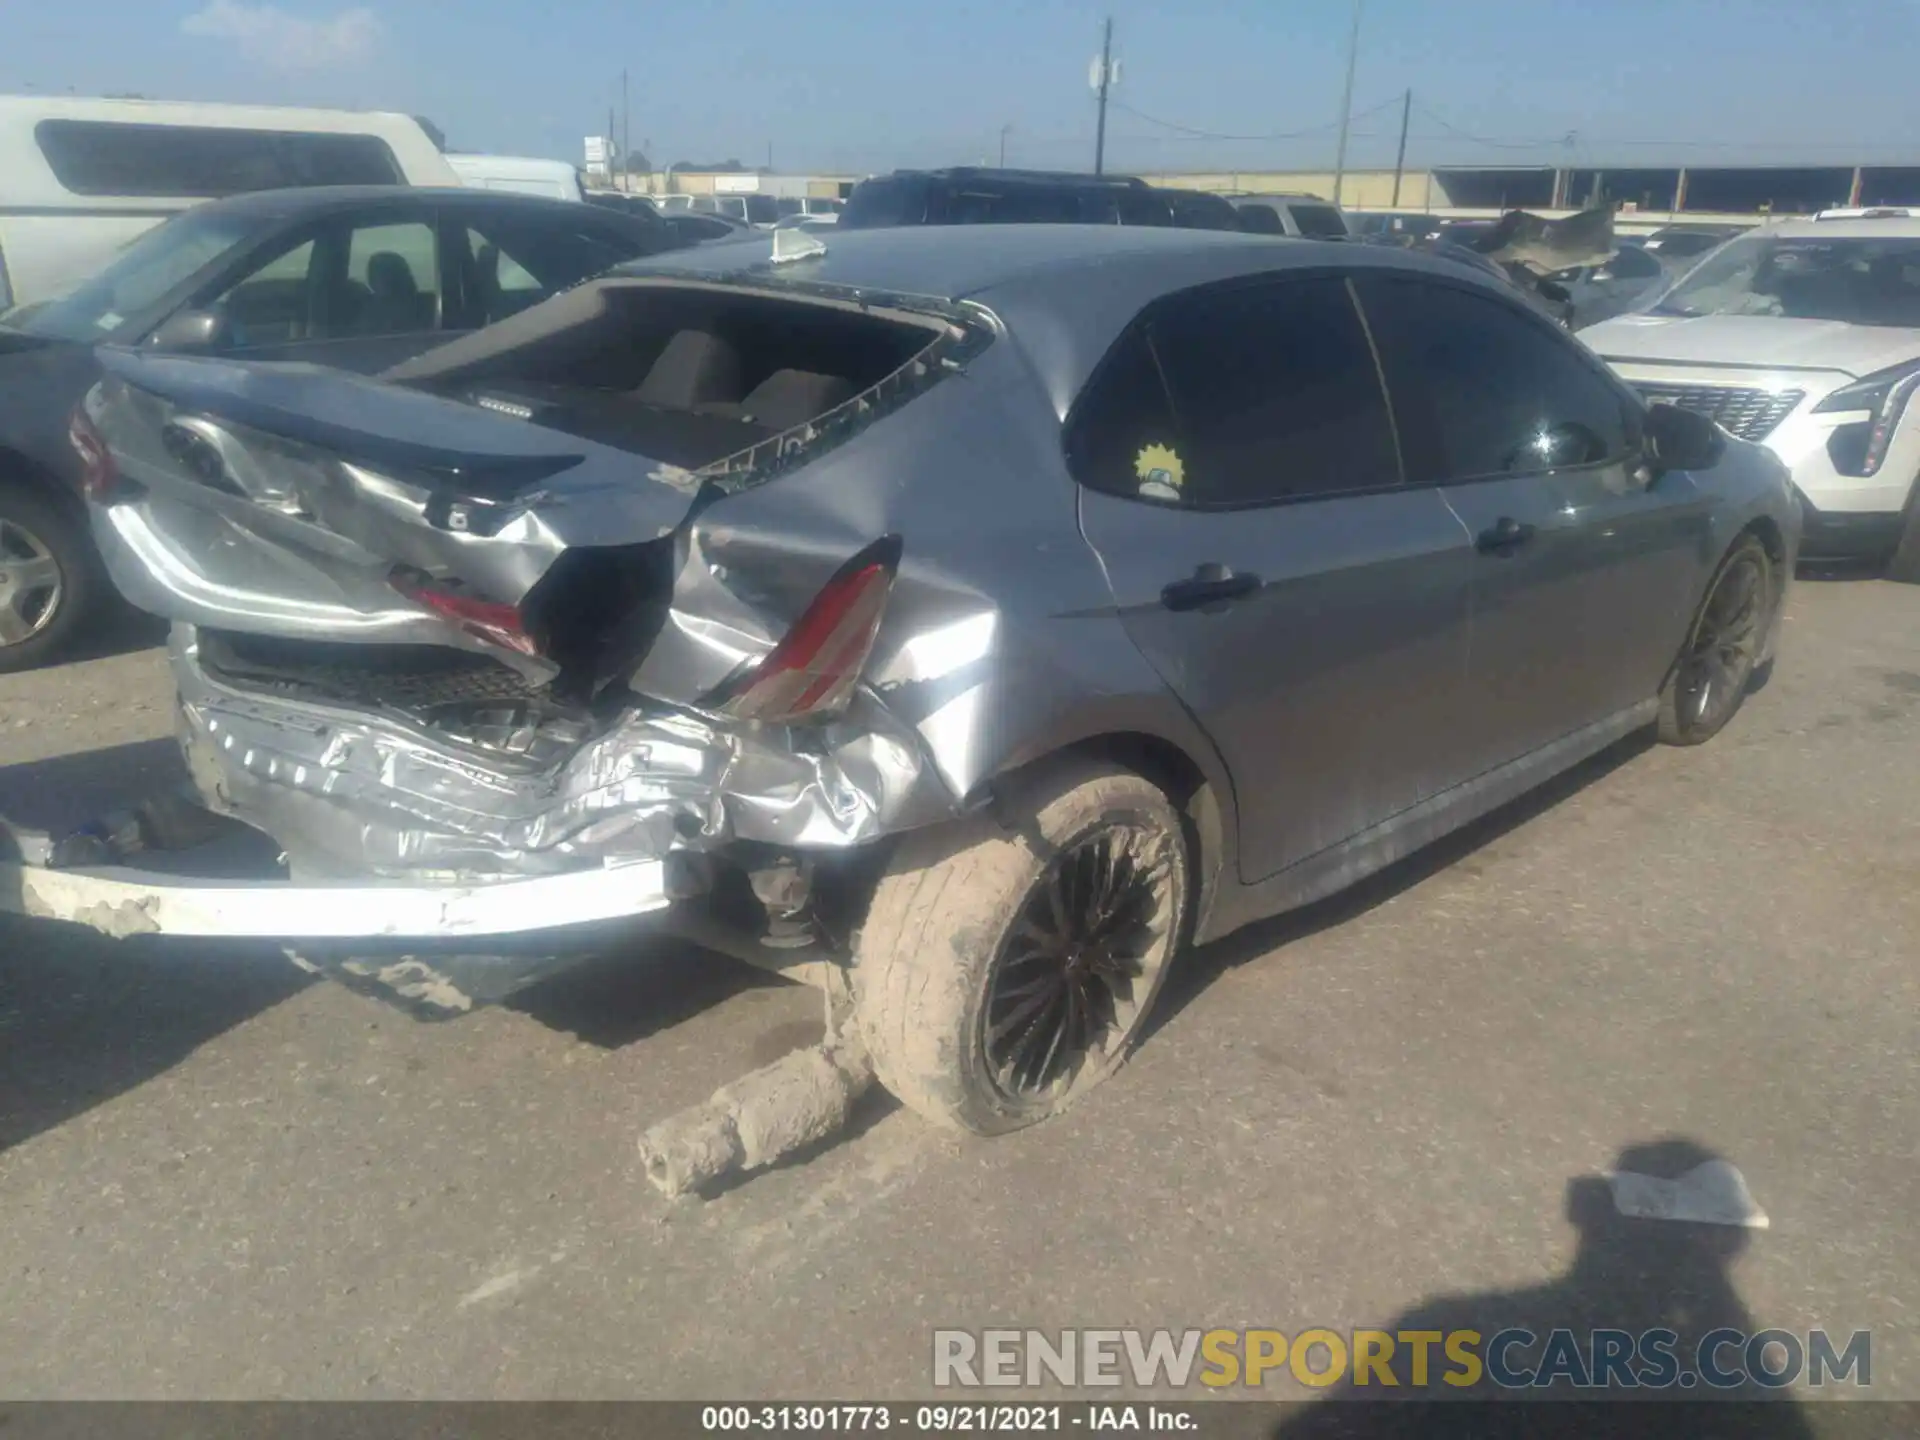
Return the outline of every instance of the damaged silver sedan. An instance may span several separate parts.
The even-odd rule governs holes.
[[[1348,885],[1642,726],[1693,744],[1724,727],[1773,649],[1799,518],[1779,462],[1682,411],[1646,407],[1590,354],[1497,282],[1423,256],[1230,234],[1094,227],[986,227],[863,232],[689,252],[622,269],[369,381],[314,368],[102,352],[108,375],[74,419],[103,552],[127,596],[174,621],[181,731],[198,805],[59,840],[18,834],[0,893],[18,908],[123,934],[249,935],[287,942],[309,963],[453,1009],[497,998],[616,935],[681,933],[828,989],[831,1043],[764,1081],[828,1097],[773,1124],[739,1089],[654,1148],[669,1188],[764,1159],[829,1123],[870,1075],[931,1119],[990,1134],[1054,1114],[1119,1065],[1180,950]],[[267,839],[267,867],[252,879],[165,877],[168,844],[222,823]]]

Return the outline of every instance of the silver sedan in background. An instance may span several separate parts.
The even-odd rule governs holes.
[[[201,805],[268,838],[283,867],[252,887],[176,886],[96,850],[83,870],[25,834],[9,877],[23,907],[118,931],[269,935],[419,999],[464,1008],[546,972],[592,924],[690,928],[772,968],[821,980],[885,1085],[927,1117],[986,1134],[1055,1114],[1120,1064],[1183,949],[1347,886],[1645,726],[1675,745],[1706,741],[1728,723],[1773,646],[1800,520],[1779,460],[1684,411],[1647,405],[1509,286],[1461,265],[1386,249],[1156,228],[1006,226],[852,232],[690,251],[626,267],[374,379],[119,351],[76,422],[103,553],[128,596],[173,620],[183,734]]]

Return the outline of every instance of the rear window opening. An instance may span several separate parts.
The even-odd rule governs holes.
[[[957,318],[818,297],[780,295],[721,286],[615,280],[591,286],[391,372],[387,377],[690,471],[753,471],[797,448],[768,443],[831,417],[864,421],[893,399],[909,396],[985,335]]]

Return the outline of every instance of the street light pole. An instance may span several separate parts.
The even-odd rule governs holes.
[[[1340,205],[1345,170],[1358,45],[1362,16],[1363,0],[1355,0],[1349,46],[1348,59],[1340,121],[1332,202]]]
[[[1109,87],[1112,75],[1111,48],[1113,21],[1109,16],[1105,21],[1098,90],[1098,113],[1094,172],[1097,176],[1103,173],[1107,107]]]
[[[1403,107],[1403,116],[1393,184],[1391,208],[1397,209],[1400,203],[1401,187],[1404,172],[1410,122],[1411,100],[1411,88],[1406,91]]]
[[[1003,124],[999,132],[999,168],[1006,169],[1006,154],[1007,136],[1012,128],[1011,124]]]

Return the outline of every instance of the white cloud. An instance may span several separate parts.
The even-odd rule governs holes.
[[[205,7],[181,20],[181,29],[185,34],[234,42],[245,57],[279,70],[316,69],[361,59],[371,52],[381,33],[382,25],[372,9],[361,7],[345,10],[325,19],[309,19],[289,13],[271,4],[248,4],[241,0],[209,0]]]

